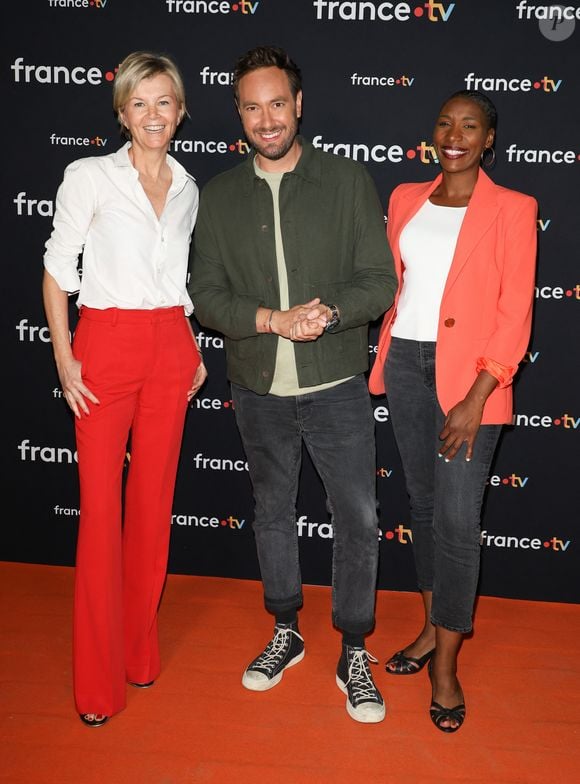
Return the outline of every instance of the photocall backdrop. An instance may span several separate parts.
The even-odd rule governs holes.
[[[59,386],[41,299],[42,257],[51,226],[55,195],[66,165],[76,158],[113,152],[123,143],[111,107],[111,86],[118,63],[132,50],[147,49],[170,53],[183,71],[190,115],[173,146],[173,152],[202,187],[212,176],[241,162],[248,151],[231,96],[230,74],[236,57],[259,43],[284,46],[304,72],[304,134],[318,147],[362,161],[369,169],[386,210],[390,193],[399,182],[432,180],[438,170],[429,150],[435,115],[442,101],[455,89],[476,88],[485,91],[498,106],[497,161],[490,174],[497,183],[534,195],[539,203],[539,252],[533,335],[516,384],[514,426],[506,427],[489,479],[483,523],[481,594],[576,603],[580,598],[578,533],[578,449],[580,426],[578,339],[580,280],[578,272],[580,159],[579,119],[580,13],[578,2],[557,7],[505,0],[330,2],[319,0],[33,0],[11,5],[12,23],[4,26],[1,56],[4,108],[2,332],[4,341],[3,474],[5,485],[1,560],[67,565],[74,564],[79,502],[73,421]],[[259,579],[252,528],[253,500],[244,454],[235,425],[221,335],[200,328],[198,336],[211,375],[187,416],[175,498],[169,568],[172,572]],[[385,398],[374,398],[377,445],[377,490],[380,507],[380,589],[415,590],[407,498]],[[331,529],[320,482],[306,455],[296,513],[305,583],[329,584],[331,575]],[[374,360],[378,323],[369,334],[369,359]],[[70,307],[73,329],[77,315],[73,296]]]

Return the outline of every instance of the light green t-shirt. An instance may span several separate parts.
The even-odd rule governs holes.
[[[299,388],[294,348],[292,341],[282,337],[278,337],[276,360],[274,375],[269,393],[278,396],[295,396],[325,390],[344,382],[347,378],[341,379],[315,386]],[[267,182],[272,192],[273,200],[276,256],[280,296],[280,309],[285,310],[290,307],[289,300],[288,279],[282,239],[279,203],[279,189],[284,172],[264,172],[258,165],[254,157],[254,167],[256,174]]]

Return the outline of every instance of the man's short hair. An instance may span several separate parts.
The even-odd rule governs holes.
[[[282,48],[271,46],[258,46],[248,51],[243,55],[239,57],[234,67],[233,89],[236,103],[239,99],[239,82],[244,75],[261,68],[274,67],[284,70],[288,78],[290,88],[294,99],[302,88],[301,72],[296,64]]]

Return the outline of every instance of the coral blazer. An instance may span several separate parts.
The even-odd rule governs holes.
[[[511,422],[513,413],[512,379],[527,348],[531,329],[537,238],[537,203],[533,197],[495,185],[481,169],[461,227],[441,302],[437,334],[436,367],[436,386],[439,403],[445,413],[464,398],[480,370],[488,368],[501,381],[486,401],[481,424],[501,424]],[[395,319],[404,271],[399,245],[400,232],[429,197],[442,179],[441,175],[431,182],[401,184],[391,194],[388,213],[387,234],[394,257],[399,284],[393,305],[385,314],[380,333],[376,358],[370,374],[369,389],[375,395],[385,393],[384,369],[391,338],[391,327]]]

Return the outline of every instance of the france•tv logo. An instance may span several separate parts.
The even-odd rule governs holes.
[[[202,515],[172,514],[172,525],[183,527],[201,528],[226,529],[237,531],[241,531],[246,521],[231,515],[226,516]]]
[[[103,10],[106,6],[109,0],[48,0],[49,7],[54,8],[93,8],[99,10]]]
[[[242,15],[254,15],[259,7],[261,0],[237,0],[235,3],[228,0],[164,0],[169,13],[208,14],[229,14],[230,12],[239,13]]]
[[[51,145],[62,146],[85,146],[105,147],[108,141],[108,138],[99,135],[91,136],[60,136],[53,132],[50,135],[49,140]]]
[[[250,150],[248,143],[239,138],[231,142],[223,140],[177,139],[172,140],[170,147],[171,150],[176,152],[191,153],[218,154],[235,153],[242,155],[248,154]]]
[[[486,530],[482,530],[481,534],[480,541],[482,547],[491,547],[503,549],[544,550],[550,550],[556,552],[565,552],[571,544],[571,540],[566,540],[553,536],[543,541],[539,538],[534,538],[527,536],[521,537],[509,535],[495,535],[491,534]]]
[[[364,143],[338,142],[326,142],[321,135],[317,135],[312,138],[312,143],[315,148],[361,162],[387,163],[400,164],[404,159],[411,160],[417,158],[421,164],[439,163],[434,147],[422,139],[419,144],[409,148],[405,151],[404,147],[398,144],[377,144],[369,145]]]
[[[563,83],[563,79],[552,78],[546,75],[539,78],[500,77],[478,76],[472,71],[463,79],[468,90],[482,90],[488,92],[494,91],[499,92],[529,92],[533,90],[546,93],[555,93],[559,90]]]
[[[96,66],[84,66],[44,65],[26,64],[23,57],[17,57],[9,68],[13,71],[15,83],[63,84],[90,85],[96,86],[106,82],[113,82],[119,67],[104,71]]]
[[[382,2],[378,3],[362,1],[356,2],[337,2],[330,0],[314,0],[313,5],[316,10],[316,19],[332,21],[338,19],[345,21],[396,21],[405,22],[410,20],[413,15],[416,19],[425,18],[430,22],[448,22],[455,7],[455,3],[445,3],[432,0],[419,4],[413,8],[406,2]]]

